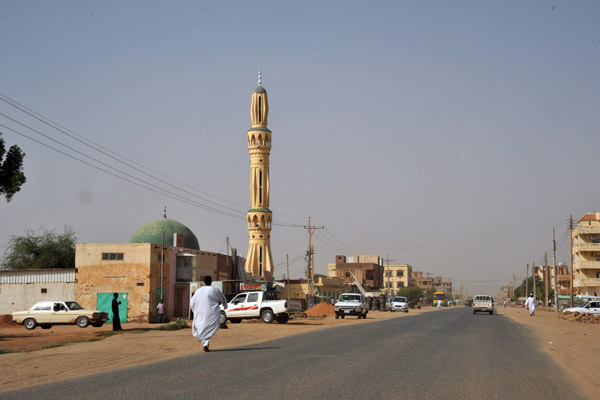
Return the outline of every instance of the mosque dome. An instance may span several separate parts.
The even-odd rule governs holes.
[[[133,235],[130,240],[130,243],[151,243],[159,245],[163,244],[163,226],[164,228],[164,246],[174,246],[174,233],[183,234],[184,238],[184,247],[190,249],[200,250],[198,239],[190,229],[178,221],[166,218],[162,218],[148,223],[140,227]]]

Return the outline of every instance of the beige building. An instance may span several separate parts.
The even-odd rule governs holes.
[[[396,293],[399,288],[408,287],[412,285],[411,275],[412,271],[412,266],[407,264],[391,264],[389,265],[384,265],[384,287],[386,295],[392,296]]]
[[[273,264],[270,240],[270,236],[273,218],[270,208],[270,175],[269,160],[271,148],[271,138],[272,132],[267,128],[268,118],[268,99],[266,90],[262,87],[259,73],[258,87],[252,93],[251,108],[251,116],[252,126],[248,131],[248,146],[250,157],[250,192],[251,196],[250,209],[247,213],[247,218],[249,238],[249,247],[246,264],[246,270],[250,275],[252,279],[262,280],[270,282],[273,275]]]
[[[311,296],[311,287],[307,279],[292,280],[286,281],[282,281],[285,285],[283,292],[279,293],[279,298],[283,299],[287,299],[288,297],[293,300],[301,300],[304,308],[308,307],[310,303],[310,299],[314,297],[317,299],[317,302],[330,302],[332,297],[337,300],[341,294],[352,290],[354,288],[349,286],[345,280],[334,278],[327,278],[319,277],[314,284],[314,291]]]
[[[376,255],[355,255],[351,257],[347,257],[342,255],[336,255],[336,262],[333,264],[328,264],[328,276],[331,278],[336,278],[351,281],[349,272],[354,273],[360,284],[367,287],[367,289],[378,290],[384,287],[384,270],[383,259]]]
[[[578,222],[572,233],[573,252],[572,256],[573,270],[573,285],[575,294],[588,295],[596,295],[600,294],[600,213],[586,213]]]

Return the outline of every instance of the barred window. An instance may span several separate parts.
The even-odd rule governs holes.
[[[102,260],[123,260],[124,254],[125,253],[102,253]]]

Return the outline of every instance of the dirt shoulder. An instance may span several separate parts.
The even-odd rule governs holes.
[[[36,329],[28,332],[23,326],[9,327],[0,327],[0,351],[18,351],[0,355],[0,392],[77,377],[202,352],[202,346],[191,336],[191,330],[167,331],[157,330],[158,324],[125,323],[123,331],[113,335],[110,324],[100,328],[89,327],[84,329],[73,326],[56,326],[48,330]],[[558,318],[555,313],[540,310],[531,318],[525,310],[516,308],[499,308],[498,313],[526,326],[539,341],[541,345],[564,370],[567,375],[591,399],[600,391],[600,379],[590,371],[600,355],[600,324],[589,324],[566,321]],[[211,341],[211,350],[217,350],[255,344],[279,338],[337,326],[371,322],[395,318],[407,318],[425,312],[445,312],[432,307],[421,310],[410,310],[409,314],[370,311],[367,321],[353,317],[337,320],[330,316],[323,318],[303,318],[290,320],[287,324],[265,324],[258,321],[244,321],[239,324],[228,324],[229,329],[219,331]],[[71,343],[84,340],[98,340],[93,342]],[[72,342],[66,345],[59,345],[66,342]]]

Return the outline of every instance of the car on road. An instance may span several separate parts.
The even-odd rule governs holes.
[[[12,321],[24,325],[26,329],[32,330],[39,326],[43,329],[48,329],[54,325],[76,325],[81,328],[85,328],[90,324],[95,327],[101,327],[108,319],[108,313],[102,311],[85,309],[75,301],[43,301],[35,304],[28,311],[18,311],[12,313]]]
[[[563,313],[571,312],[586,313],[590,313],[594,315],[600,315],[600,301],[591,301],[584,304],[584,305],[580,307],[576,307],[568,308],[563,310]]]
[[[351,315],[358,316],[359,320],[360,318],[366,319],[368,311],[368,306],[366,301],[362,294],[356,293],[342,293],[333,307],[335,307],[335,319],[342,318],[343,320],[346,315]]]
[[[238,323],[245,319],[260,319],[265,323],[271,323],[274,319],[279,323],[288,323],[290,313],[298,312],[302,311],[302,306],[300,301],[296,300],[279,300],[276,293],[272,291],[252,291],[241,293],[234,297],[227,305],[226,310],[221,304],[220,319],[221,326],[225,325],[228,320],[233,323]]]
[[[393,297],[390,304],[390,311],[394,312],[397,311],[409,312],[408,302],[406,297]]]
[[[472,306],[474,315],[478,312],[484,312],[488,313],[493,316],[494,312],[494,300],[491,296],[487,295],[476,295],[473,299]]]

